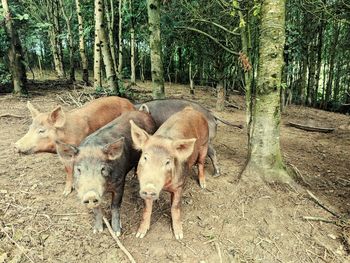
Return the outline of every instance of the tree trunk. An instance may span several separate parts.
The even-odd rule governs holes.
[[[319,87],[319,83],[321,70],[322,62],[322,57],[323,37],[324,23],[323,14],[320,21],[320,25],[318,31],[318,35],[317,54],[316,75],[315,76],[315,90],[313,100],[313,106],[315,107],[317,104],[318,95]]]
[[[112,0],[110,0],[110,12],[107,10],[108,4],[107,0],[104,0],[104,3],[107,11],[105,12],[106,14],[106,16],[108,28],[109,46],[110,46],[113,63],[114,69],[117,70],[116,52],[115,45],[115,41],[114,36],[115,32],[115,28],[114,23],[115,25],[114,6],[114,1]],[[118,73],[116,70],[116,74],[118,75]]]
[[[62,77],[63,76],[65,79],[66,75],[64,65],[63,60],[64,62],[63,55],[63,51],[62,42],[60,37],[61,31],[61,27],[59,21],[59,4],[58,0],[54,0],[52,3],[53,8],[52,6],[53,14],[52,12],[53,17],[55,36],[55,40],[57,51],[58,61],[60,69],[63,73]]]
[[[195,94],[194,83],[193,77],[194,79],[194,77],[192,73],[192,64],[190,61],[189,66],[189,72],[190,88],[190,94],[193,95]]]
[[[249,140],[248,161],[242,179],[244,180],[248,179],[256,180],[260,178],[268,182],[277,182],[290,183],[292,180],[285,170],[282,159],[279,140],[280,132],[280,98],[281,78],[283,63],[283,52],[285,40],[285,0],[265,0],[262,5],[261,14],[261,28],[259,42],[259,60],[257,82],[255,93],[252,97],[253,101],[251,127]]]
[[[224,83],[222,78],[220,78],[217,84],[216,89],[217,94],[216,109],[218,111],[222,111],[224,110],[225,102],[225,89],[223,83]]]
[[[136,84],[136,80],[135,63],[135,33],[134,24],[133,9],[132,0],[130,0],[129,4],[130,4],[131,23],[130,30],[130,47],[131,49],[130,54],[131,74],[131,85],[135,85]]]
[[[77,15],[78,19],[79,39],[79,51],[81,59],[83,73],[82,71],[82,78],[85,84],[85,85],[89,85],[88,78],[89,80],[88,63],[88,62],[86,54],[85,43],[84,34],[83,19],[80,6],[80,0],[76,0]]]
[[[317,46],[316,45],[312,43],[310,47],[310,52],[309,61],[308,66],[309,64],[309,75],[308,80],[307,91],[306,102],[308,106],[311,106],[314,95],[315,89],[315,78],[316,62],[315,64],[316,52]]]
[[[153,90],[153,99],[160,99],[165,97],[164,82],[163,70],[162,55],[160,33],[160,0],[147,0],[148,20],[149,24],[150,38],[151,62],[151,67]]]
[[[69,52],[70,70],[69,69],[70,75],[69,80],[72,82],[76,81],[75,80],[74,53],[74,48],[72,31],[70,23],[71,23],[72,16],[68,17],[67,13],[66,12],[65,7],[62,0],[59,0],[59,2],[64,19],[66,23],[67,29],[67,35]]]
[[[5,29],[10,41],[10,46],[8,50],[8,56],[10,64],[10,70],[12,75],[13,87],[13,93],[16,95],[24,95],[28,93],[26,86],[27,80],[25,68],[23,61],[23,53],[22,48],[18,34],[14,27],[11,13],[8,4],[7,0],[2,0],[2,6],[4,14],[5,22]]]
[[[95,34],[94,53],[94,89],[96,90],[101,88],[102,87],[101,68],[101,52],[99,40],[97,33],[97,27],[95,27]]]
[[[98,42],[102,52],[102,57],[104,64],[106,72],[106,76],[109,89],[115,94],[119,94],[118,83],[114,67],[110,48],[108,39],[105,30],[105,25],[103,20],[104,14],[104,6],[102,0],[95,0],[95,24],[97,36],[99,41]]]
[[[329,53],[330,58],[329,67],[329,75],[326,88],[324,108],[327,109],[327,105],[331,98],[333,81],[334,75],[334,68],[336,55],[336,51],[339,37],[340,28],[339,23],[335,21],[333,34],[332,41],[330,49],[330,55]]]
[[[123,12],[123,8],[124,0],[119,0],[119,8],[118,6],[119,19],[118,38],[118,78],[121,79],[123,78],[122,74],[123,66],[123,48],[122,29]]]

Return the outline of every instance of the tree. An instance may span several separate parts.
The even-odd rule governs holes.
[[[153,90],[153,99],[160,99],[165,97],[164,80],[163,72],[162,53],[160,34],[160,0],[147,0],[148,21],[149,25],[150,39],[151,61],[151,67]]]
[[[88,81],[89,77],[88,67],[88,63],[85,46],[85,42],[83,22],[83,18],[81,9],[80,4],[80,0],[75,0],[76,2],[77,16],[78,20],[79,38],[79,51],[81,59],[83,73],[81,74],[83,75],[82,77],[85,84],[86,85],[90,84],[89,83]]]
[[[280,134],[280,98],[281,80],[283,61],[283,52],[285,40],[285,0],[266,0],[262,2],[261,11],[261,22],[259,44],[259,58],[257,82],[255,92],[251,98],[253,101],[251,116],[249,140],[248,161],[243,175],[256,178],[259,174],[264,181],[290,183],[292,180],[284,168],[280,148],[279,136]]]
[[[4,13],[6,32],[8,36],[10,42],[10,46],[8,50],[8,56],[10,64],[10,68],[12,76],[13,88],[13,93],[17,95],[23,95],[28,93],[26,86],[27,79],[26,74],[21,43],[16,30],[13,23],[12,17],[7,0],[2,0],[2,5]]]
[[[101,49],[102,57],[106,71],[106,76],[108,85],[110,90],[115,94],[119,94],[118,82],[116,76],[114,67],[110,48],[108,39],[106,34],[104,20],[104,6],[103,1],[99,0],[95,0],[95,28],[96,26],[95,44]]]

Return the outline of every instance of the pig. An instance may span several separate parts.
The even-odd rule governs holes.
[[[111,212],[112,216],[111,225],[117,236],[121,235],[120,211],[126,174],[138,163],[140,152],[132,148],[132,143],[129,120],[131,120],[139,126],[149,133],[153,134],[155,130],[155,125],[153,120],[149,114],[137,111],[124,112],[123,114],[108,124],[86,137],[78,147],[57,141],[57,150],[62,159],[73,163],[74,170],[73,172],[74,184],[78,197],[86,207],[93,210],[95,219],[93,232],[103,232],[102,211],[100,206],[103,195],[107,192],[112,192]]]
[[[41,113],[28,101],[27,106],[31,114],[33,121],[27,133],[15,143],[15,147],[19,153],[30,154],[43,152],[56,153],[56,148],[55,141],[59,140],[63,142],[77,146],[85,137],[119,116],[122,112],[135,110],[133,105],[129,100],[115,96],[110,97],[105,97],[94,100],[81,107],[68,112],[64,112],[60,105],[50,112]],[[68,162],[63,161],[67,175],[66,178],[66,183],[63,194],[66,196],[72,191],[72,165]]]
[[[209,127],[209,141],[208,156],[211,160],[213,164],[214,170],[214,177],[220,176],[220,169],[219,164],[217,159],[217,155],[212,143],[216,135],[217,131],[217,125],[218,121],[225,123],[225,124],[240,128],[243,126],[235,124],[226,121],[219,118],[214,115],[208,110],[200,105],[194,102],[182,99],[164,99],[160,100],[155,100],[143,103],[144,104],[135,104],[135,108],[145,112],[149,112],[155,121],[157,127],[160,127],[169,117],[175,113],[180,111],[186,107],[189,106],[193,107],[196,110],[204,114],[207,119]]]
[[[190,107],[186,107],[181,111],[173,115],[164,122],[154,134],[153,136],[133,122],[131,120],[131,134],[135,149],[143,151],[137,167],[137,174],[140,185],[140,196],[144,200],[145,206],[141,222],[135,237],[143,238],[149,229],[151,217],[153,201],[159,198],[159,194],[162,189],[171,193],[171,214],[173,231],[176,239],[183,239],[183,232],[180,214],[181,196],[186,174],[188,174],[191,167],[198,162],[198,173],[199,183],[202,188],[206,187],[204,168],[205,159],[208,150],[209,134],[208,122],[204,114]]]

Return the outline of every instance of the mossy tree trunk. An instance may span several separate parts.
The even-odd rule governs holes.
[[[86,86],[87,85],[90,83],[88,81],[89,77],[88,66],[88,62],[86,54],[85,42],[84,31],[83,23],[83,19],[80,6],[80,0],[76,0],[76,4],[78,21],[79,39],[79,51],[81,59],[82,69],[83,70],[82,74],[82,78]]]
[[[95,20],[96,34],[95,39],[97,35],[98,41],[94,44],[98,43],[101,50],[102,56],[102,60],[103,60],[106,72],[107,83],[110,90],[115,94],[119,94],[118,82],[116,76],[114,67],[110,48],[109,43],[105,29],[106,27],[104,23],[104,5],[102,0],[95,0]]]
[[[22,48],[18,34],[13,24],[12,16],[9,8],[7,0],[2,0],[2,6],[4,14],[5,22],[5,27],[8,38],[9,38],[10,46],[8,50],[8,56],[10,64],[10,70],[12,75],[13,87],[13,93],[17,95],[24,95],[28,93],[27,91],[26,84],[27,81],[25,67],[23,61],[24,61]]]
[[[285,0],[264,0],[262,4],[261,15],[261,22],[259,44],[259,56],[258,73],[255,93],[252,97],[251,127],[249,139],[248,162],[241,179],[257,180],[262,179],[266,182],[276,182],[291,183],[292,179],[285,170],[281,155],[279,138],[280,134],[280,95],[281,81],[283,62],[283,52],[285,40]]]
[[[153,97],[155,99],[160,99],[165,97],[163,68],[162,57],[161,41],[160,36],[160,0],[147,0],[148,20],[149,24],[150,38],[151,62],[151,66]]]
[[[106,0],[104,0],[106,19],[107,19],[108,31],[109,44],[111,51],[112,58],[114,69],[116,70],[116,74],[118,75],[117,68],[116,56],[115,39],[114,37],[115,33],[115,21],[114,0],[110,0],[109,8],[108,5],[108,1]]]
[[[123,17],[123,10],[124,0],[119,0],[118,11],[119,15],[119,19],[118,36],[118,78],[122,79],[123,59],[123,42],[122,35]]]

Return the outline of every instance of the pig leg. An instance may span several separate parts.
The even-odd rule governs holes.
[[[65,170],[67,174],[66,177],[66,182],[63,194],[64,196],[68,196],[71,193],[73,184],[73,166],[71,164],[67,164],[66,166],[65,164]]]
[[[220,176],[220,170],[217,158],[216,150],[214,148],[212,144],[209,144],[208,149],[208,156],[211,160],[214,168],[214,172],[213,176],[216,177]]]
[[[175,192],[171,192],[171,207],[172,225],[175,237],[178,240],[183,238],[183,232],[181,220],[181,210],[180,212],[181,204],[181,199],[182,187],[178,187]]]
[[[124,185],[125,181],[123,179],[123,182],[117,184],[118,186],[116,190],[116,192],[112,192],[112,203],[111,207],[112,219],[111,224],[112,222],[112,228],[116,235],[116,236],[120,236],[121,234],[121,229],[120,212],[120,208],[122,200],[123,194]]]
[[[136,234],[136,237],[139,238],[143,238],[146,234],[150,227],[151,215],[152,211],[153,201],[152,199],[145,199],[145,207],[144,209],[142,218],[141,223]]]
[[[206,189],[205,174],[204,170],[205,158],[206,157],[208,150],[208,145],[205,145],[200,147],[198,159],[197,161],[198,165],[198,175],[200,187],[204,189],[205,187]]]
[[[93,229],[93,233],[102,232],[103,230],[103,216],[102,212],[101,207],[95,207],[97,208],[93,208],[94,215],[95,219],[95,224]]]

